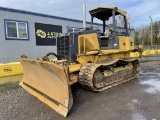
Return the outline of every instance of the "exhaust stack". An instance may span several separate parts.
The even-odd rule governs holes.
[[[86,6],[87,5],[83,4],[83,28],[86,28]]]

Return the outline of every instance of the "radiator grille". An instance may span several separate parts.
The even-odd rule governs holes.
[[[69,55],[70,57],[70,43],[69,36],[59,36],[61,37],[57,37],[57,53],[60,57],[62,59],[67,59],[69,61],[70,61],[69,58],[70,59]]]
[[[101,47],[108,47],[108,40],[109,42],[108,38],[101,38]]]

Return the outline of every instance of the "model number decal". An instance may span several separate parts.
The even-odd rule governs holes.
[[[8,72],[8,73],[12,72],[12,68],[10,67],[4,67],[3,71],[4,69],[4,72]]]

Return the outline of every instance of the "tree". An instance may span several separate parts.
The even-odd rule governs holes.
[[[139,43],[140,31],[139,30],[135,30],[135,36],[134,41],[135,39],[135,45],[139,45]]]
[[[150,30],[151,26],[149,25],[141,25],[140,27],[136,28],[135,29],[135,43],[136,45],[140,44],[147,45],[151,45],[151,32]],[[157,21],[153,23],[153,45],[160,45],[160,21]]]
[[[160,26],[159,28],[160,24],[160,21],[156,21],[158,22],[154,22],[153,25],[153,45],[159,45],[160,43],[159,35],[160,31]]]

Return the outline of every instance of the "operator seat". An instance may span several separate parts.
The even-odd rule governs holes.
[[[110,29],[113,30],[111,28],[107,27],[106,28],[103,36],[99,37],[102,38],[109,38],[109,35],[112,34],[110,30]]]
[[[107,37],[108,38],[111,33],[109,30],[108,26],[105,30],[104,34],[106,38]]]

